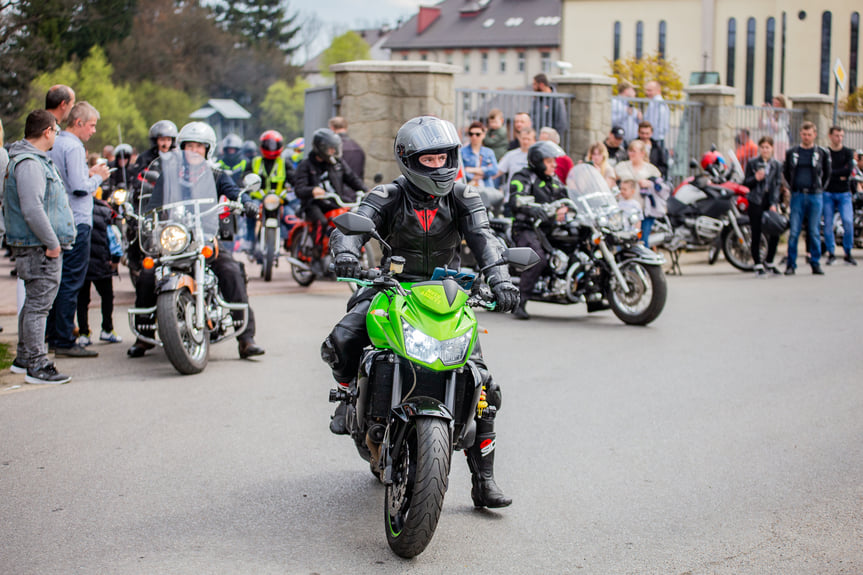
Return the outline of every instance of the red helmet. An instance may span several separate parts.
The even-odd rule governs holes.
[[[711,166],[721,160],[721,155],[715,151],[709,151],[702,156],[700,164],[703,170],[707,170]]]
[[[263,133],[260,138],[260,148],[262,155],[265,159],[275,159],[279,157],[284,147],[284,142],[283,137],[277,130],[268,130]]]

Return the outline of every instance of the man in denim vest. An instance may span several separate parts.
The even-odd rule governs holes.
[[[77,233],[77,239],[71,250],[66,250],[63,254],[61,282],[54,305],[49,315],[47,339],[55,354],[76,357],[96,357],[97,352],[77,344],[74,334],[74,321],[77,308],[78,294],[84,283],[90,256],[90,236],[92,227],[93,193],[109,175],[107,164],[101,164],[88,168],[86,151],[84,145],[96,131],[99,113],[93,106],[86,102],[77,102],[69,114],[65,130],[58,135],[49,155],[56,167],[65,185],[69,204],[73,212]]]
[[[59,287],[61,275],[61,248],[67,248],[75,242],[76,228],[62,179],[46,153],[54,144],[59,128],[53,115],[45,110],[36,110],[28,115],[25,124],[25,139],[12,145],[10,152],[10,162],[3,200],[3,214],[7,230],[7,241],[15,254],[17,275],[24,281],[26,297],[19,316],[19,339],[16,357],[11,368],[14,373],[26,373],[25,381],[34,384],[64,384],[71,378],[59,373],[48,359],[45,341],[46,321]]]

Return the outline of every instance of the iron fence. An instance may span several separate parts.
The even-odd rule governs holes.
[[[616,96],[612,98],[612,127],[618,126],[624,129],[626,142],[638,138],[638,124],[644,120],[650,121],[653,127],[655,138],[662,140],[669,153],[669,164],[668,177],[676,184],[689,175],[689,159],[700,157],[701,104],[697,102],[669,100],[658,102],[645,98],[627,98]]]
[[[863,113],[838,112],[838,123],[843,129],[845,133],[844,145],[857,150],[863,150]]]
[[[758,141],[764,136],[770,136],[774,143],[774,157],[781,162],[785,159],[786,150],[798,144],[800,127],[803,122],[803,110],[788,109],[763,106],[735,106],[735,152],[743,168],[749,159],[758,155]]]
[[[512,121],[517,112],[530,114],[537,134],[542,127],[549,125],[560,133],[562,147],[568,151],[570,142],[569,123],[573,95],[558,93],[540,93],[527,91],[488,90],[472,89],[456,89],[456,112],[454,122],[460,134],[464,134],[471,122],[479,121],[486,125],[489,113],[493,109],[500,109],[504,116],[509,137],[514,139]],[[545,110],[545,118],[537,118],[539,108]],[[561,107],[564,111],[563,117],[553,111]]]

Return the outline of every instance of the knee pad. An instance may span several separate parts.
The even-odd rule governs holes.
[[[338,354],[329,335],[321,345],[321,357],[324,362],[329,365],[331,369],[335,369],[338,364]]]
[[[499,410],[502,404],[502,393],[500,388],[490,376],[486,384],[486,400],[490,406],[492,406]]]

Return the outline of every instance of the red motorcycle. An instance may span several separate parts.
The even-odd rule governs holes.
[[[285,242],[285,247],[289,254],[287,258],[291,266],[291,275],[300,286],[306,287],[310,285],[317,279],[336,281],[336,275],[330,271],[331,257],[329,253],[329,235],[336,228],[332,222],[336,217],[352,210],[361,202],[363,194],[359,192],[356,202],[349,203],[345,202],[336,194],[326,194],[319,199],[332,199],[339,207],[329,211],[324,214],[328,222],[328,229],[323,230],[320,247],[316,243],[314,223],[300,219],[292,228]],[[374,267],[374,261],[368,249],[364,247],[361,255],[360,264],[364,270]],[[356,285],[352,283],[348,285],[354,290]]]

